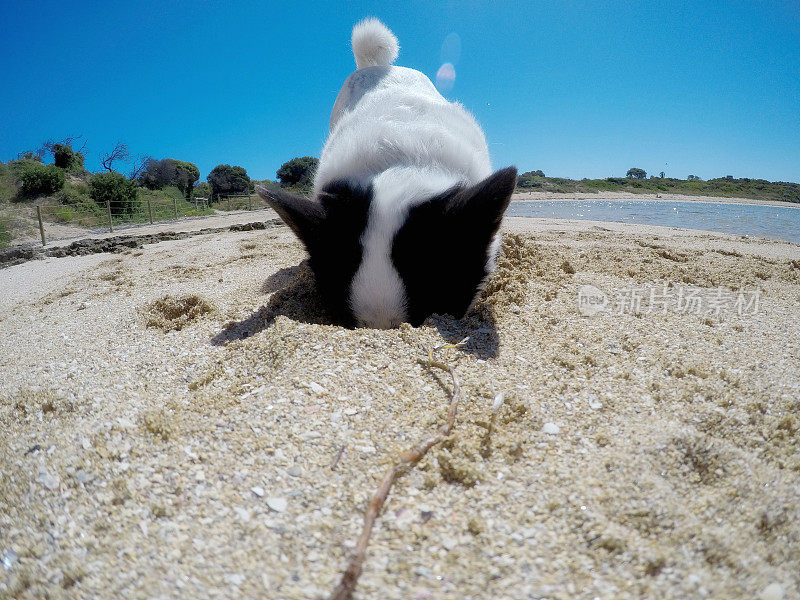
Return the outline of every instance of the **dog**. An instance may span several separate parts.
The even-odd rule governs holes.
[[[399,54],[399,42],[393,33],[379,20],[370,17],[354,25],[351,41],[357,69],[345,81],[332,110],[329,136],[323,148],[314,179],[313,197],[308,198],[260,185],[257,190],[305,246],[323,304],[338,323],[349,327],[395,328],[405,321],[416,327],[432,314],[449,314],[460,319],[472,305],[494,267],[499,244],[497,232],[516,185],[517,173],[515,166],[492,172],[485,135],[473,116],[457,103],[447,101],[423,72],[393,65]]]

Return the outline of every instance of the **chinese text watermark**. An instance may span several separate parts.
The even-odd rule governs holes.
[[[590,317],[600,313],[620,315],[627,314],[658,314],[665,315],[669,312],[710,316],[722,316],[725,312],[745,317],[754,315],[759,311],[761,290],[757,289],[749,290],[745,289],[731,290],[723,287],[705,288],[680,284],[671,284],[667,282],[658,285],[646,284],[624,286],[607,293],[592,285],[584,285],[579,289],[577,298],[579,313]]]

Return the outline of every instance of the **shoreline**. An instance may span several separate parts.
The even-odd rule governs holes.
[[[529,201],[562,201],[595,200],[599,201],[608,200],[625,200],[694,203],[771,206],[800,209],[800,203],[784,201],[762,200],[732,197],[698,196],[664,193],[659,194],[647,193],[638,194],[629,192],[599,192],[595,194],[582,192],[559,193],[530,191],[532,192],[516,192],[512,197],[512,202]]]

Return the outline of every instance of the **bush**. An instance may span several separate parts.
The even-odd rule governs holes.
[[[121,174],[114,172],[93,175],[89,180],[89,189],[91,198],[101,207],[109,205],[113,216],[129,216],[138,209],[137,190],[135,183]]]
[[[61,204],[79,204],[87,202],[93,202],[90,195],[90,191],[88,185],[82,183],[80,184],[66,183],[62,190],[58,193],[56,197]]]
[[[106,218],[106,207],[101,207],[90,197],[89,187],[85,184],[72,184],[68,182],[56,196],[60,206],[55,209],[52,214],[55,220],[61,222],[69,222],[89,226],[95,226]]]
[[[65,180],[64,172],[60,169],[53,165],[44,165],[38,162],[28,159],[19,161],[16,175],[20,183],[20,193],[22,197],[29,198],[41,195],[47,195],[52,194],[58,191],[64,186]]]

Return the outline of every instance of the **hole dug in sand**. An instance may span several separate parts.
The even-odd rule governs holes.
[[[169,294],[147,306],[147,327],[156,327],[165,332],[178,331],[203,315],[213,311],[213,307],[197,295],[189,295],[176,298]]]

